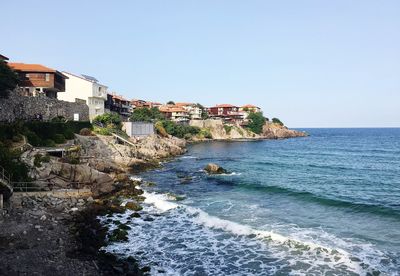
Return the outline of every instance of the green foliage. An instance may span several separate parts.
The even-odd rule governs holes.
[[[98,115],[98,116],[94,118],[93,123],[102,125],[103,127],[120,128],[121,128],[121,119],[119,115],[115,113],[104,113],[106,114]]]
[[[94,132],[100,135],[111,136],[112,132],[111,129],[107,128],[105,128],[95,127],[94,130]]]
[[[170,105],[175,105],[175,102],[173,101],[168,101],[167,104]]]
[[[163,116],[160,111],[156,108],[147,108],[143,107],[141,108],[136,108],[133,112],[130,118],[131,121],[138,122],[154,122],[154,121],[163,119]]]
[[[209,129],[201,129],[198,135],[200,136],[200,138],[212,139],[213,137]]]
[[[233,127],[234,126],[226,125],[225,123],[224,127],[226,134],[228,134],[229,135]]]
[[[0,61],[0,98],[8,98],[10,91],[11,91],[16,88],[16,87],[18,83],[18,76],[8,65],[5,61]]]
[[[50,156],[48,155],[44,155],[44,156],[38,153],[34,157],[34,166],[39,168],[40,167],[42,166],[42,163],[48,163],[50,160]]]
[[[27,165],[20,161],[20,154],[21,153],[13,151],[15,152],[10,151],[8,147],[7,147],[2,143],[0,141],[0,166],[2,166],[10,175],[11,180],[17,182],[30,181],[30,178],[28,176],[28,170],[29,172]]]
[[[283,125],[281,126],[285,125],[277,118],[272,118],[272,122],[276,124]]]
[[[159,121],[155,123],[155,128],[158,134],[163,137],[167,137],[168,135],[168,134],[164,127],[162,122],[160,121]]]
[[[192,126],[178,124],[172,121],[166,120],[162,120],[162,125],[167,133],[173,136],[180,138],[185,138],[185,134],[187,138],[188,138],[194,135],[196,135],[200,132],[200,128]]]
[[[55,134],[54,137],[54,142],[57,144],[62,144],[66,142],[66,140],[63,134]]]
[[[242,137],[244,134],[243,130],[241,129],[243,128],[235,127],[235,128]]]
[[[262,112],[253,112],[249,114],[248,119],[250,121],[247,127],[253,132],[259,134],[261,133],[266,120],[263,115]]]
[[[56,143],[51,139],[46,139],[42,141],[41,146],[46,147],[55,147],[56,145]]]

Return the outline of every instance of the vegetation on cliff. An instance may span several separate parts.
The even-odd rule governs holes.
[[[257,134],[261,134],[263,130],[263,127],[266,121],[266,118],[264,117],[262,112],[251,112],[248,117],[249,123],[247,127],[253,132]]]
[[[18,76],[8,65],[5,61],[0,61],[0,98],[8,98],[9,93],[16,88],[18,80]]]
[[[130,118],[131,121],[138,122],[152,122],[163,119],[163,117],[160,111],[156,108],[147,108],[144,107],[140,108],[136,108],[133,112]]]

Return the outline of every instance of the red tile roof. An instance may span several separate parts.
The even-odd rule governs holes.
[[[28,72],[37,72],[54,73],[57,71],[55,70],[39,64],[34,64],[16,63],[8,63],[9,66],[13,69],[17,71]]]
[[[242,108],[259,108],[256,106],[251,104],[247,104],[247,105],[242,106]]]
[[[214,107],[223,108],[236,107],[238,107],[230,104],[218,104],[220,105],[217,105]]]

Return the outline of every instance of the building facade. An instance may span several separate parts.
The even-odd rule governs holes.
[[[59,96],[59,99],[66,101],[73,102],[80,102],[85,101],[89,108],[89,117],[92,121],[96,116],[101,115],[105,113],[105,102],[107,99],[107,89],[108,87],[99,83],[98,80],[92,77],[84,75],[79,76],[66,72],[62,73],[68,77],[65,83],[65,93]]]
[[[66,86],[66,81],[68,77],[62,73],[58,71],[39,64],[11,63],[7,63],[13,70],[17,72],[20,80],[18,84],[19,89],[24,96],[39,96],[44,95],[50,98],[58,98],[58,93],[60,92],[64,93]]]

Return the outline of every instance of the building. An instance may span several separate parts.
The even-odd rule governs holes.
[[[154,124],[153,123],[143,122],[123,122],[123,129],[127,134],[130,137],[144,137],[155,134],[154,128]]]
[[[243,106],[242,105],[239,109],[239,112],[242,113],[244,121],[245,120],[246,120],[250,113],[254,113],[261,112],[261,108],[258,107],[254,105],[248,104]]]
[[[105,113],[105,102],[107,99],[107,86],[100,84],[97,79],[86,75],[82,75],[78,76],[67,72],[62,73],[68,77],[65,84],[65,93],[59,96],[59,99],[62,100],[72,102],[80,102],[85,101],[89,108],[89,117],[92,121],[96,116],[101,115]]]
[[[65,91],[66,87],[66,81],[68,77],[62,73],[58,71],[44,66],[39,64],[11,63],[7,63],[11,68],[16,71],[20,79],[18,85],[21,92],[24,96],[37,96],[44,95],[50,98],[58,98],[58,93]]]
[[[198,104],[190,103],[176,103],[175,106],[180,107],[181,107],[186,110],[191,120],[198,120],[202,119],[202,114],[204,110]]]
[[[159,107],[159,111],[163,114],[166,119],[169,119],[176,122],[186,122],[190,120],[190,117],[187,111],[183,108],[178,106],[172,105],[163,105]]]
[[[125,117],[129,117],[132,113],[132,109],[131,102],[123,97],[114,93],[115,94],[107,94],[107,99],[105,103],[105,109],[106,109],[112,112],[115,112]]]
[[[9,58],[5,56],[0,54],[0,61],[2,61],[6,62],[10,59]]]
[[[239,111],[239,107],[229,104],[221,104],[216,106],[208,108],[209,116],[212,118],[220,118],[227,122],[232,122],[234,121],[239,122],[243,120],[243,113]]]

